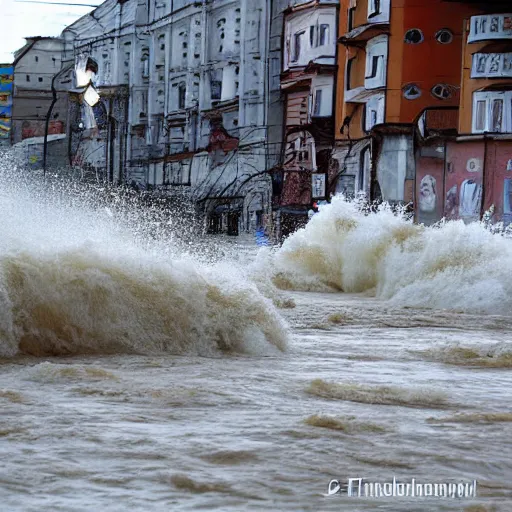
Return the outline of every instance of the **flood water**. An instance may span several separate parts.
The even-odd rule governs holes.
[[[0,443],[3,463],[0,469],[1,511],[262,510],[508,511],[512,502],[512,413],[510,397],[512,359],[511,242],[478,226],[450,225],[436,229],[417,228],[385,211],[365,216],[343,203],[325,209],[277,252],[215,239],[204,243],[217,245],[217,261],[208,263],[180,249],[166,253],[161,240],[146,246],[111,212],[51,198],[55,191],[36,197],[33,189],[7,186],[0,195],[2,213],[0,267]],[[362,499],[326,495],[329,481],[351,477],[383,482],[391,480],[437,482],[478,481],[477,499],[401,498]]]

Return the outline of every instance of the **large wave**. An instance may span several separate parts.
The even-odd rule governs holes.
[[[39,356],[87,353],[143,353],[163,351],[179,354],[215,355],[227,351],[255,353],[269,353],[286,347],[287,327],[270,300],[263,297],[255,285],[232,265],[198,263],[191,256],[173,248],[172,237],[149,241],[141,235],[133,209],[118,209],[113,216],[112,209],[99,207],[90,195],[71,194],[60,186],[20,177],[18,172],[4,170],[0,174],[0,211],[2,215],[0,226],[0,356],[7,357],[21,353]],[[173,219],[179,224],[179,215]]]
[[[385,205],[372,213],[363,213],[356,203],[348,202],[341,197],[335,197],[331,204],[322,207],[306,226],[288,238],[280,249],[272,258],[274,284],[284,289],[360,292],[367,292],[403,306],[461,310],[503,314],[512,312],[512,280],[509,275],[512,264],[512,241],[486,230],[481,223],[465,224],[461,221],[447,222],[438,226],[426,228],[412,223]]]

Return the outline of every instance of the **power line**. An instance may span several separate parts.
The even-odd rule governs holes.
[[[93,4],[77,3],[55,2],[44,1],[34,0],[15,0],[15,3],[30,3],[48,5],[53,5],[74,6],[96,7],[100,6],[98,5],[100,4]]]

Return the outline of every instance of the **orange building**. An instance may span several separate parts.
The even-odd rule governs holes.
[[[390,202],[413,201],[415,194],[418,122],[426,123],[438,133],[455,133],[457,128],[462,59],[464,19],[476,11],[472,5],[460,2],[448,2],[441,0],[344,0],[340,10],[340,30],[338,64],[336,115],[336,146],[333,156],[339,163],[338,178],[331,183],[331,190],[348,194],[363,192],[374,199],[381,198]],[[439,170],[443,168],[444,150],[436,146],[430,165]],[[430,148],[424,155],[430,155]]]
[[[444,202],[443,215],[452,218],[461,218],[467,221],[476,220],[492,208],[494,221],[512,222],[512,2],[497,0],[478,5],[479,9],[463,22],[462,72],[458,129],[457,137],[446,138],[446,147],[443,196]],[[467,0],[458,3],[472,4]]]

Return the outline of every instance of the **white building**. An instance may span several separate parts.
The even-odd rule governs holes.
[[[63,83],[68,77],[65,72],[70,70],[62,70],[62,58],[63,42],[60,38],[40,37],[26,38],[26,44],[16,52],[13,65],[14,69],[14,81],[11,136],[11,141],[14,145],[24,139],[43,136],[46,128],[46,119],[53,99],[52,86],[56,89],[57,101],[53,105],[48,126],[49,134],[64,133],[66,129],[67,101],[67,94],[57,93],[69,87]],[[38,157],[34,164],[41,164],[41,158]]]
[[[110,180],[171,193],[176,189],[188,191],[209,218],[211,231],[226,230],[235,234],[241,229],[252,229],[270,219],[272,184],[269,172],[281,158],[282,112],[279,85],[281,54],[282,10],[288,2],[265,0],[164,0],[153,2],[146,0],[107,0],[101,6],[66,29],[63,34],[66,44],[65,61],[70,62],[80,54],[90,57],[98,65],[94,80],[102,99],[95,113],[103,116],[96,129],[86,130],[80,124],[80,91],[74,92],[75,123],[72,127],[72,149],[76,163],[96,169]]]

